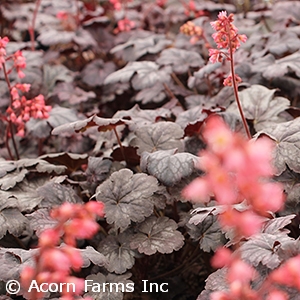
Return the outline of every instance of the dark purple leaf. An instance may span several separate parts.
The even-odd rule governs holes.
[[[155,61],[160,65],[171,65],[172,67],[173,72],[180,74],[186,73],[189,69],[190,67],[194,68],[199,67],[203,67],[204,65],[204,61],[201,56],[197,52],[180,49],[173,48],[169,48],[162,51],[160,57]]]
[[[41,173],[50,173],[63,174],[66,169],[66,167],[62,165],[56,165],[51,163],[53,162],[48,162],[45,158],[44,160],[45,155],[40,157],[35,159],[36,158],[24,158],[19,160],[15,162],[18,169],[25,168],[26,168],[30,171],[33,171]]]
[[[105,131],[112,130],[118,126],[121,125],[126,124],[131,122],[128,121],[115,118],[102,118],[95,115],[94,115],[89,118],[84,120],[77,121],[70,123],[64,124],[53,129],[52,134],[54,135],[58,135],[62,133],[67,133],[71,134],[75,133],[84,132],[87,128],[95,126],[98,126],[98,131]]]
[[[300,39],[299,39],[297,34],[293,32],[289,31],[285,31],[283,32],[272,32],[269,39],[267,44],[265,46],[267,52],[267,49],[269,53],[273,54],[278,57],[279,56],[283,56],[287,54],[288,53],[293,53],[300,49]]]
[[[282,233],[287,234],[290,232],[288,229],[284,229],[284,227],[285,227],[292,222],[292,221],[296,216],[294,213],[293,215],[289,215],[282,217],[277,217],[266,222],[263,227],[263,232],[275,235]]]
[[[274,6],[272,6],[272,17],[278,22],[285,22],[288,20],[298,19],[299,18],[300,10],[300,4],[299,2],[295,2],[283,1],[285,2],[280,2],[274,3]]]
[[[159,181],[168,186],[173,186],[183,178],[188,176],[192,174],[195,169],[195,165],[198,161],[198,157],[188,153],[176,153],[176,150],[161,150],[153,153],[144,152],[141,157],[141,167],[143,171],[147,172],[151,175],[155,176]]]
[[[83,81],[83,82],[92,87],[102,86],[104,82],[104,80],[107,76],[115,71],[116,67],[114,63],[112,62],[106,62],[106,63],[101,59],[96,59],[91,62],[85,66],[81,73],[81,77]]]
[[[138,233],[134,235],[130,244],[133,249],[138,249],[139,253],[144,253],[147,255],[152,255],[158,252],[165,254],[166,253],[171,253],[180,249],[184,244],[184,238],[182,234],[177,230],[177,223],[173,220],[166,217],[162,217],[156,218],[155,216],[151,216],[137,227]]]
[[[15,170],[16,168],[15,162],[13,161],[8,161],[1,158],[0,159],[0,178],[4,176],[8,173]]]
[[[0,189],[3,190],[8,190],[16,185],[17,183],[22,182],[26,175],[26,174],[30,172],[26,169],[20,169],[22,170],[17,170],[13,172],[11,172],[5,175],[4,177],[0,178]]]
[[[97,47],[97,43],[95,39],[93,37],[88,30],[86,30],[81,27],[79,27],[77,31],[74,33],[76,33],[74,37],[73,35],[73,41],[83,49],[86,49],[92,47],[94,48]]]
[[[125,61],[134,61],[141,57],[147,53],[154,54],[159,52],[171,44],[173,41],[166,39],[166,36],[162,34],[152,34],[146,37],[138,38],[136,36],[132,36],[126,43],[115,46],[110,52],[113,53],[121,52],[120,55]]]
[[[45,46],[48,46],[62,44],[66,44],[71,43],[76,34],[74,31],[59,31],[53,28],[51,28],[46,31],[41,32],[37,39],[39,42]]]
[[[225,239],[221,229],[220,225],[217,221],[217,218],[211,215],[205,218],[201,223],[196,226],[190,222],[185,225],[188,227],[188,232],[192,239],[198,241],[201,249],[205,252],[216,251],[216,249],[222,246],[225,241]]]
[[[43,198],[38,194],[37,189],[43,185],[48,178],[38,177],[29,181],[25,179],[20,183],[13,188],[7,191],[0,190],[0,197],[4,203],[11,203],[16,200],[17,206],[22,212],[26,211],[27,212],[31,211],[34,208],[41,202]]]
[[[89,99],[93,99],[96,98],[96,94],[92,91],[87,92],[76,86],[76,87],[71,83],[64,82],[60,82],[55,86],[53,94],[57,94],[58,97],[60,101],[67,101],[71,104],[77,104],[88,101]]]
[[[216,70],[220,68],[221,67],[221,63],[215,63],[213,64],[209,64],[203,67],[198,71],[193,73],[193,76],[197,78],[201,79],[205,78]]]
[[[43,86],[44,92],[42,93],[46,96],[53,92],[54,87],[56,83],[56,82],[60,81],[67,82],[72,82],[74,77],[73,72],[71,72],[68,68],[61,64],[59,65],[52,65],[47,64],[43,65]]]
[[[295,172],[300,173],[300,118],[295,118],[297,119],[291,121],[278,124],[265,129],[257,133],[258,136],[264,134],[268,136],[275,141],[276,148],[275,149],[275,156],[274,161],[276,169],[276,175],[280,174],[286,170],[287,166]]]
[[[124,274],[127,270],[132,268],[135,262],[136,252],[130,248],[131,235],[125,232],[124,232],[116,236],[110,235],[100,243],[98,249],[105,257],[109,261],[105,268],[110,272],[114,272],[117,274]]]
[[[28,221],[21,213],[18,208],[6,208],[0,212],[0,239],[8,232],[13,235],[18,237],[22,234],[25,229],[28,222]]]
[[[206,108],[210,108],[211,107],[210,102],[210,98],[204,95],[192,95],[185,97],[185,99],[187,106],[188,109],[191,109],[195,107],[201,106]]]
[[[39,237],[40,235],[44,230],[52,228],[56,226],[58,222],[50,217],[49,210],[50,209],[46,209],[42,208],[44,209],[39,209],[31,214],[27,214],[26,216],[29,221],[30,228],[35,231],[37,236]]]
[[[139,147],[137,152],[140,156],[140,154],[145,151],[150,152],[154,152],[160,150],[167,150],[177,148],[179,152],[182,152],[184,147],[182,140],[184,133],[180,126],[172,122],[159,122],[149,125],[140,127],[139,126],[135,132],[136,137],[130,142],[130,146]]]
[[[49,113],[49,118],[47,119],[31,119],[26,123],[26,127],[29,133],[36,137],[40,138],[44,138],[49,137],[52,129],[63,124],[76,121],[79,119],[73,109],[66,108],[58,106],[56,106],[52,108],[52,109]]]
[[[111,154],[111,156],[114,160],[115,161],[126,161],[126,164],[130,166],[136,166],[140,164],[140,157],[137,153],[137,149],[138,148],[129,146],[130,147],[124,146],[123,145],[122,149],[119,147],[115,149],[114,150]]]
[[[252,265],[257,266],[261,263],[271,269],[277,268],[281,262],[278,253],[279,248],[283,247],[287,243],[288,243],[293,239],[284,234],[276,234],[262,233],[252,237],[247,241],[240,247],[241,255],[242,259],[244,259],[251,263]]]
[[[79,154],[66,152],[62,152],[60,153],[53,153],[45,154],[39,157],[41,159],[50,163],[51,165],[49,166],[63,167],[64,169],[68,168],[67,169],[72,172],[78,170],[82,165],[87,163],[88,154]],[[59,172],[54,169],[53,171],[56,171],[57,174],[61,174]]]
[[[288,73],[293,72],[297,75],[298,79],[300,76],[300,52],[298,51],[292,54],[276,60],[271,54],[267,55],[267,56],[260,59],[254,61],[254,65],[252,69],[253,72],[261,72],[264,77],[269,80],[274,78],[283,76]]]
[[[98,184],[106,179],[109,174],[110,169],[112,164],[112,161],[108,159],[104,159],[99,157],[94,157],[90,156],[88,159],[88,167],[85,172],[85,173],[87,177],[87,182],[90,184],[98,183]]]
[[[96,199],[103,202],[105,205],[105,211],[107,222],[114,225],[116,229],[120,228],[122,232],[130,225],[131,221],[136,222],[141,222],[153,212],[153,203],[150,197],[158,190],[158,184],[155,178],[142,173],[138,174],[133,174],[131,170],[127,169],[123,169],[113,173],[105,182],[98,186],[96,193]]]
[[[158,119],[163,118],[168,118],[172,115],[171,114],[170,110],[163,108],[159,108],[154,110],[148,109],[142,109],[136,104],[134,107],[129,110],[119,110],[114,116],[114,118],[128,119],[128,118],[134,122],[128,127],[133,131],[138,127],[148,125],[155,123]]]
[[[288,168],[284,171],[284,172],[275,178],[275,180],[283,184],[284,190],[286,194],[285,206],[284,210],[284,214],[291,214],[298,213],[300,210],[300,202],[299,204],[300,196],[300,174],[294,172]]]
[[[159,70],[159,66],[155,62],[147,61],[143,61],[141,62],[132,62],[128,63],[125,67],[120,70],[114,72],[106,77],[103,84],[111,84],[119,82],[124,83],[131,81],[132,85],[135,90],[140,90],[146,88],[152,87],[155,83],[160,82],[169,82],[170,78],[171,69],[166,67]]]
[[[229,286],[226,279],[227,273],[227,268],[221,268],[209,275],[206,281],[205,289],[207,290],[214,291],[224,291],[229,290]],[[211,297],[207,298],[210,299],[210,298]],[[203,299],[201,298],[200,298],[201,300]]]
[[[164,85],[160,82],[156,82],[152,87],[146,88],[143,89],[136,94],[135,99],[138,102],[142,102],[142,104],[146,104],[150,102],[159,103],[163,101],[166,97],[165,89]]]
[[[195,134],[195,133],[199,135],[199,132],[204,120],[209,116],[208,111],[201,106],[197,106],[182,113],[177,117],[176,122],[181,128],[185,130],[185,135],[191,136]]]
[[[81,198],[80,198],[72,187],[63,185],[62,184],[50,181],[41,187],[37,189],[38,194],[42,197],[43,197],[43,201],[41,202],[40,207],[45,207],[45,208],[58,206],[65,202],[74,203],[82,203],[82,202]]]
[[[14,248],[1,248],[0,251],[0,262],[3,272],[0,273],[0,279],[3,281],[13,280],[11,279],[19,280],[20,278],[20,273],[26,264],[27,265],[33,266],[34,263],[33,256],[38,250],[37,249],[31,250],[26,250]]]
[[[104,266],[107,264],[107,260],[103,254],[97,251],[92,247],[91,246],[87,246],[85,249],[81,249],[79,250],[81,255],[83,259],[83,264],[82,268],[86,268],[90,266],[91,262],[95,265],[98,266]]]
[[[198,224],[203,222],[208,216],[215,216],[226,211],[227,207],[222,205],[219,205],[215,206],[209,206],[207,207],[203,206],[195,208],[192,212],[191,211],[192,216],[189,221],[190,224],[198,225]]]
[[[253,121],[254,127],[257,131],[265,129],[263,128],[268,128],[275,123],[281,123],[287,120],[279,115],[288,108],[290,104],[289,100],[283,97],[275,96],[276,89],[271,90],[261,85],[252,85],[251,87],[243,90],[239,92],[239,96],[242,107],[246,118]],[[227,110],[228,112],[232,112],[239,116],[238,106],[235,101]]]

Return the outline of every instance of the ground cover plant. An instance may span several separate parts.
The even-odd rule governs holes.
[[[135,0],[4,0],[0,6],[0,218],[1,299],[249,299],[299,299],[300,257],[299,231],[300,217],[300,152],[299,89],[300,7],[298,1],[252,2],[235,3],[211,1]],[[21,283],[20,291],[14,279]]]

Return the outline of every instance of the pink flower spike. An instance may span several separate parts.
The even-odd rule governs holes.
[[[212,267],[217,268],[221,268],[225,266],[228,266],[232,261],[232,251],[227,248],[223,247],[216,250],[215,254],[212,259],[211,262]]]
[[[211,192],[210,188],[207,181],[205,179],[201,178],[195,178],[189,185],[183,189],[182,194],[184,198],[194,202],[208,202],[210,198],[209,196]]]
[[[287,294],[282,291],[276,290],[272,291],[267,295],[267,296],[266,300],[288,300],[289,298]]]
[[[93,201],[89,201],[89,202],[85,204],[85,207],[88,212],[95,214],[101,217],[105,216],[104,215],[104,203],[102,202]]]

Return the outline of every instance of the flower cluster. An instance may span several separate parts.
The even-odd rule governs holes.
[[[189,36],[191,36],[190,42],[191,44],[195,44],[203,35],[203,29],[199,26],[195,25],[193,22],[189,21],[188,22],[181,26],[180,28],[180,32]]]
[[[0,69],[4,68],[3,67],[2,65],[5,63],[6,53],[6,46],[9,41],[8,37],[1,38],[0,36]]]
[[[6,111],[8,115],[8,119],[14,124],[16,125],[17,129],[17,135],[23,137],[25,134],[25,124],[31,117],[37,119],[47,119],[52,108],[51,106],[46,106],[45,104],[44,95],[40,94],[32,99],[28,99],[24,96],[20,97],[19,93],[28,92],[30,88],[30,84],[17,84],[12,87],[10,92],[12,100],[12,105],[8,107]]]
[[[183,3],[185,7],[185,14],[189,17],[197,18],[206,14],[205,13],[203,10],[198,10],[196,6],[196,4],[194,0],[190,0],[188,4]]]
[[[212,36],[217,45],[217,47],[223,49],[227,49],[227,53],[234,53],[240,46],[240,42],[246,42],[247,38],[246,35],[238,34],[238,29],[234,26],[233,22],[234,18],[232,13],[227,17],[227,12],[223,11],[219,13],[217,21],[211,22],[211,25],[216,32]],[[224,50],[217,50],[221,55],[228,57]],[[216,63],[215,56],[211,56],[210,59],[211,62]]]
[[[28,99],[22,94],[28,92],[30,89],[30,84],[22,83],[16,83],[13,87],[11,84],[7,76],[5,76],[10,93],[11,102],[9,106],[6,111],[8,115],[7,121],[11,122],[16,125],[17,129],[17,135],[23,137],[25,134],[25,123],[31,118],[47,119],[51,110],[51,106],[46,106],[44,96],[40,94],[32,99]],[[23,55],[21,50],[16,51],[13,55],[7,57],[6,48],[7,44],[10,40],[6,37],[2,38],[0,36],[0,69],[3,69],[4,73],[7,75],[14,69],[16,70],[19,78],[24,78],[25,74],[23,73],[22,69],[26,68],[26,61]],[[11,59],[13,61],[13,65],[10,70],[6,70],[5,66],[5,62]],[[9,132],[8,136],[12,136],[12,132]]]
[[[281,184],[269,182],[274,172],[271,163],[273,144],[268,138],[264,138],[256,140],[246,140],[241,134],[233,133],[220,117],[214,115],[209,118],[203,131],[203,137],[208,147],[200,152],[199,168],[204,171],[205,175],[196,179],[183,190],[184,197],[195,202],[208,202],[213,196],[218,204],[223,206],[223,211],[219,216],[219,222],[225,230],[232,229],[235,234],[236,243],[244,237],[249,237],[259,232],[264,221],[270,214],[281,209],[284,203],[283,190]],[[250,283],[257,278],[258,274],[252,266],[240,259],[240,251],[233,252],[226,248],[219,248],[212,259],[212,266],[216,268],[227,267],[226,277],[229,289],[225,291],[212,292],[211,299],[216,300],[252,299],[257,300],[266,299],[261,296],[260,291],[253,290]],[[299,271],[300,258],[272,272],[266,288],[270,292],[267,299],[272,300],[287,300],[286,295],[282,292],[277,290],[272,284],[277,283],[299,288]],[[244,210],[235,210],[235,204],[244,202]],[[288,278],[284,273],[290,273]]]
[[[117,25],[118,25],[117,27],[114,31],[114,33],[123,32],[127,32],[134,28],[135,26],[135,22],[127,18],[125,18],[123,19],[118,21]]]
[[[243,136],[232,132],[222,119],[216,116],[212,116],[208,120],[205,128],[203,132],[203,137],[207,144],[207,149],[200,152],[199,168],[205,172],[205,175],[196,179],[188,186],[184,189],[183,194],[186,198],[195,201],[208,201],[213,194],[217,202],[221,205],[227,206],[226,211],[220,215],[220,223],[225,227],[234,228],[239,236],[249,236],[258,232],[262,223],[264,217],[268,216],[268,212],[275,212],[281,209],[284,203],[284,199],[282,187],[279,183],[273,183],[269,180],[273,174],[273,170],[271,163],[273,144],[268,138],[263,138],[256,141],[252,141],[245,140]],[[246,200],[249,209],[242,211],[238,211],[232,207],[234,204],[241,203]]]
[[[251,281],[257,278],[258,274],[254,268],[243,261],[238,257],[233,254],[229,249],[225,248],[221,248],[217,250],[211,262],[213,267],[218,268],[226,267],[228,269],[226,278],[229,286],[229,291],[220,291],[212,293],[211,298],[213,300],[225,300],[242,299],[257,300],[261,299],[258,292],[253,290],[250,285]]]
[[[72,300],[74,295],[79,295],[82,291],[84,287],[84,280],[70,275],[71,270],[75,271],[79,271],[83,264],[83,260],[78,249],[75,248],[76,243],[76,239],[89,239],[98,231],[99,225],[95,220],[96,216],[104,216],[104,207],[103,203],[91,201],[83,205],[77,204],[65,203],[51,212],[51,217],[57,221],[57,225],[54,228],[45,230],[40,236],[39,241],[39,251],[35,258],[35,267],[28,266],[23,269],[21,275],[21,284],[25,291],[27,291],[32,281],[36,280],[37,284],[48,283],[72,283],[76,290],[69,289],[63,290],[61,299],[68,300]],[[43,297],[43,293],[35,290],[24,293],[31,299],[39,299]],[[59,244],[62,237],[65,245],[57,247]]]
[[[23,55],[21,50],[19,50],[15,52],[12,57],[13,61],[13,66],[16,70],[18,75],[21,79],[25,77],[25,75],[22,71],[21,69],[25,69],[26,67],[26,61],[24,56]]]
[[[211,63],[222,62],[224,57],[231,61],[233,60],[233,54],[240,46],[242,42],[246,42],[247,38],[245,34],[238,34],[238,29],[234,26],[233,22],[234,18],[232,13],[227,17],[227,12],[223,11],[219,13],[217,21],[211,22],[211,25],[216,32],[212,36],[217,45],[217,49],[209,49],[209,54]],[[226,86],[233,86],[233,79],[231,74],[224,80],[223,84]],[[238,76],[234,75],[235,82],[240,83],[242,79]],[[231,67],[233,68],[233,63]]]

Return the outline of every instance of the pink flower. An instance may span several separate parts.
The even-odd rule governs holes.
[[[232,75],[230,75],[223,81],[223,85],[226,86],[232,86],[233,84],[232,80],[233,81]],[[235,74],[235,80],[237,84],[242,82],[242,80],[239,76]]]
[[[13,55],[14,67],[16,68],[19,78],[24,78],[25,76],[25,74],[20,70],[26,68],[26,60],[24,56],[23,55],[21,50],[17,50]]]
[[[222,62],[223,58],[223,52],[219,50],[215,49],[209,49],[209,53],[210,59],[209,57],[210,62],[214,63],[218,62]]]
[[[218,19],[210,24],[216,32],[212,36],[218,48],[224,50],[209,49],[209,54],[210,58],[209,60],[213,63],[222,61],[223,57],[225,57],[229,60],[233,59],[232,58],[232,54],[240,47],[241,42],[245,43],[247,39],[246,35],[242,35],[238,34],[238,30],[233,24],[234,17],[231,13],[228,17],[226,11],[223,11],[218,14]],[[233,82],[232,74],[225,79],[223,84],[226,86],[232,86],[232,80]],[[234,80],[238,83],[242,81],[239,76],[235,75],[235,79]],[[227,50],[227,53],[224,52]]]
[[[266,300],[288,300],[289,298],[289,296],[285,293],[282,291],[276,290],[274,290],[270,292],[267,296]]]
[[[300,290],[300,255],[295,256],[295,257],[288,259],[286,263],[285,263],[277,269],[273,271],[270,275],[270,279],[274,282],[280,284],[287,285],[285,286],[293,287],[299,290]]]
[[[227,248],[223,247],[218,249],[217,250],[211,261],[211,265],[215,268],[221,268],[230,264],[231,264],[232,260],[232,251]]]
[[[135,27],[135,22],[131,20],[127,19],[129,18],[125,18],[123,19],[118,21],[118,26],[116,31],[115,31],[116,33],[119,32],[129,31]]]
[[[223,213],[219,215],[219,221],[223,227],[235,229],[237,234],[241,236],[250,236],[256,233],[260,230],[264,217],[268,216],[269,212],[275,212],[281,209],[284,203],[284,197],[282,187],[279,183],[272,183],[268,181],[272,175],[273,168],[271,162],[273,145],[271,141],[263,139],[256,141],[249,141],[244,139],[241,135],[231,132],[227,125],[218,116],[213,116],[208,118],[206,125],[203,131],[203,138],[207,144],[207,148],[199,153],[200,157],[198,166],[205,174],[191,182],[192,183],[183,190],[183,196],[188,199],[193,201],[208,202],[211,196],[214,195],[216,200],[219,204],[228,206]],[[242,203],[245,199],[248,206],[247,210],[241,212],[232,208],[232,204]]]
[[[43,231],[41,235],[40,234],[39,243],[39,247],[51,247],[54,245],[58,244],[59,240],[60,240],[60,236],[58,231],[54,229],[48,229],[44,231]]]

